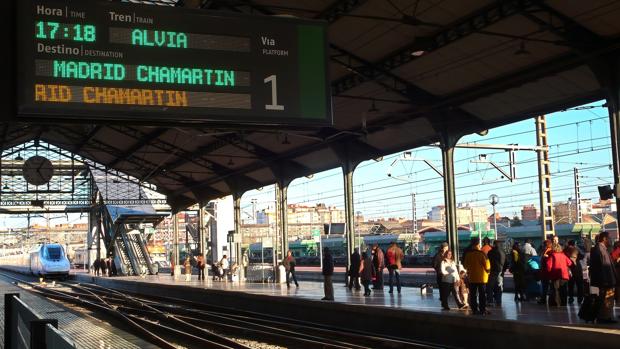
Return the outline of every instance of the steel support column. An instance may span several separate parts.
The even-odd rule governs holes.
[[[347,270],[349,270],[351,263],[351,255],[355,247],[355,217],[354,210],[353,179],[353,175],[357,164],[347,158],[343,163],[342,167],[344,184],[345,214],[345,230],[347,245]]]
[[[180,258],[179,249],[179,237],[178,216],[178,212],[174,212],[172,217],[173,231],[173,252],[172,261],[175,267],[179,265],[179,256]],[[177,276],[175,275],[175,277],[179,277]]]
[[[616,197],[616,204],[619,209],[620,207],[620,152],[619,148],[620,142],[620,63],[614,63],[616,62],[610,64],[610,69],[608,77],[607,96],[607,104],[609,115],[611,142],[613,168],[614,186],[614,193]]]
[[[237,263],[238,269],[239,280],[243,281],[245,276],[244,273],[244,269],[242,265],[241,238],[241,203],[242,193],[233,192],[234,216],[234,230],[235,238],[233,242],[234,246],[235,253],[235,257],[234,261]],[[232,255],[231,258],[232,261]]]
[[[199,238],[198,247],[199,253],[206,258],[206,251],[205,244],[206,246],[205,231],[205,221],[204,217],[205,213],[205,205],[201,202],[199,205],[198,216],[198,220],[197,225]]]
[[[280,261],[284,259],[289,248],[288,227],[288,204],[287,193],[288,189],[289,181],[277,181],[276,186],[276,197],[278,213],[279,217],[278,223],[278,228],[280,239],[279,245],[280,247],[279,251],[279,255]]]
[[[442,153],[443,171],[444,196],[447,240],[451,251],[452,251],[454,260],[459,260],[458,229],[456,211],[456,201],[454,167],[454,152],[455,146],[459,138],[449,132],[443,131],[441,137],[441,141],[440,145]]]

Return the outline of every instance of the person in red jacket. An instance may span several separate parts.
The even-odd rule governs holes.
[[[554,297],[550,300],[549,305],[559,305],[566,306],[567,302],[567,283],[569,279],[569,269],[573,264],[570,258],[569,259],[563,251],[562,245],[554,244],[552,248],[552,252],[546,260],[545,264],[548,277],[554,291]]]

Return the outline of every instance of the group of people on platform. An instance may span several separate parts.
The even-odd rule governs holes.
[[[111,258],[101,258],[99,259],[95,259],[91,267],[93,272],[96,276],[113,276],[117,275],[117,271],[115,266]]]
[[[441,307],[449,311],[448,298],[452,295],[457,306],[461,309],[469,307],[474,314],[489,315],[488,306],[501,306],[504,274],[507,270],[512,274],[515,292],[514,298],[515,302],[522,302],[537,298],[539,304],[554,306],[564,306],[575,303],[575,292],[577,303],[581,305],[591,290],[599,295],[591,296],[599,299],[600,307],[596,308],[595,318],[598,323],[617,323],[612,317],[614,301],[620,306],[620,242],[616,242],[610,252],[609,232],[601,232],[596,238],[595,244],[586,238],[583,252],[572,239],[563,246],[555,235],[544,241],[538,253],[529,240],[522,246],[516,241],[507,255],[501,241],[495,240],[492,245],[488,238],[483,239],[481,246],[479,238],[472,238],[470,245],[465,249],[460,263],[454,260],[447,243],[443,243],[434,258],[433,265],[439,286]]]
[[[183,262],[184,273],[186,281],[191,281],[191,276],[194,268],[198,269],[198,281],[206,281],[205,273],[205,269],[207,266],[207,261],[203,254],[198,254],[194,259],[188,254]],[[218,262],[211,265],[212,275],[212,280],[227,281],[229,274],[236,273],[237,267],[237,263],[230,264],[228,257],[224,254]],[[174,271],[175,267],[173,262],[171,266],[171,275],[174,275]]]
[[[402,268],[402,261],[404,257],[404,251],[393,241],[385,252],[376,244],[371,247],[370,251],[359,253],[359,249],[355,248],[351,258],[350,266],[347,272],[348,280],[346,286],[350,291],[354,288],[358,290],[364,287],[364,296],[371,296],[371,283],[374,290],[383,290],[384,286],[383,274],[386,267],[388,271],[388,276],[389,293],[393,293],[394,286],[396,286],[397,292],[401,293],[400,271]],[[324,280],[324,290],[325,296],[322,300],[334,300],[333,282],[332,278],[334,270],[334,261],[329,248],[323,248],[322,273]]]

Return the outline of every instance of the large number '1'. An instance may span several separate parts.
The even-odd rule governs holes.
[[[267,83],[271,83],[271,89],[272,99],[271,104],[269,104],[265,105],[265,109],[268,110],[276,110],[280,111],[284,110],[284,106],[282,105],[277,104],[277,76],[275,75],[271,75],[264,79],[264,83],[267,84]]]

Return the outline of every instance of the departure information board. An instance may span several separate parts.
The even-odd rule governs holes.
[[[18,0],[17,11],[18,116],[57,119],[159,121],[192,121],[295,125],[325,125],[332,123],[330,91],[327,68],[326,24],[322,22],[280,17],[240,15],[170,7],[107,2],[79,1]]]

